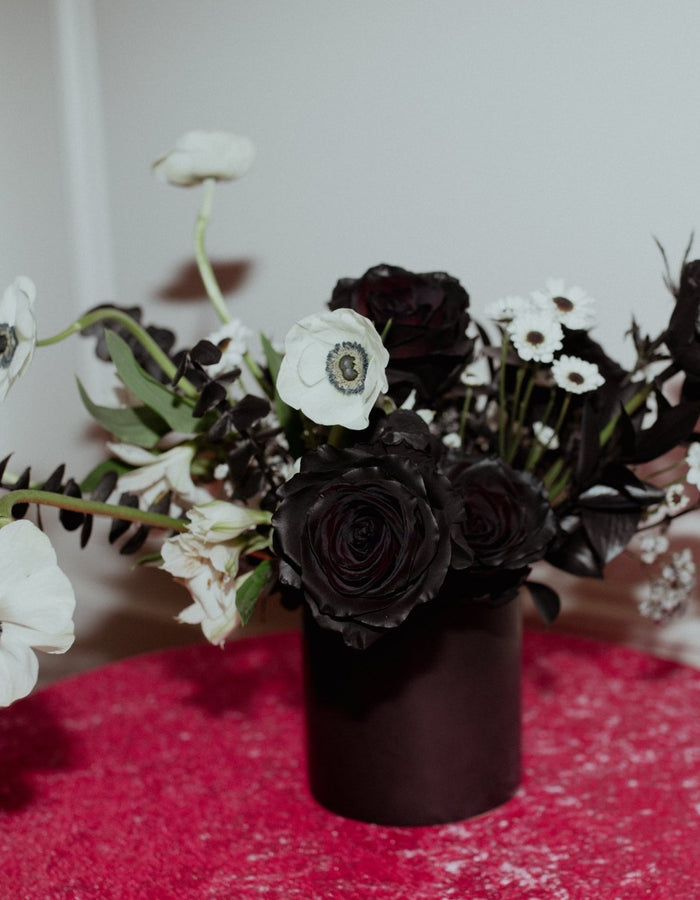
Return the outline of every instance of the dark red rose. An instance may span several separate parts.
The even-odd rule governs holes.
[[[462,367],[471,355],[473,344],[464,334],[470,320],[468,312],[469,295],[456,278],[442,272],[416,274],[399,267],[383,264],[371,268],[359,279],[346,278],[339,281],[334,289],[329,305],[331,309],[350,308],[370,319],[381,335],[389,322],[392,322],[384,340],[390,355],[388,374],[390,383],[404,385],[404,394],[414,386],[423,399],[432,400],[454,371]]]
[[[454,547],[452,564],[455,569],[467,569],[465,575],[474,581],[469,591],[477,595],[490,596],[492,600],[500,602],[514,595],[521,580],[527,575],[528,565],[543,558],[556,533],[556,520],[544,488],[532,474],[514,470],[501,459],[489,458],[475,461],[463,456],[453,457],[445,471],[463,506],[463,516],[452,528]]]
[[[362,649],[404,620],[415,606],[433,599],[441,587],[450,562],[451,546],[452,504],[448,481],[431,466],[401,455],[375,455],[364,449],[339,450],[326,446],[303,457],[301,471],[278,490],[280,501],[273,519],[276,549],[284,562],[295,574],[290,580],[300,587],[316,621],[323,627],[340,632],[348,645]]]

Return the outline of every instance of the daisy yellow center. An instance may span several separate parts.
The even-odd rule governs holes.
[[[545,338],[544,334],[540,331],[536,330],[532,330],[527,333],[526,338],[527,343],[533,346],[538,346],[545,342]]]
[[[4,324],[0,324],[0,368],[5,368],[9,367],[14,355],[17,345],[17,339],[14,327]]]
[[[346,394],[361,394],[365,387],[365,380],[369,363],[367,353],[360,343],[344,341],[338,343],[331,349],[326,358],[326,374],[331,384],[340,392]]]
[[[567,313],[573,311],[574,305],[571,300],[565,297],[561,296],[552,297],[552,301],[559,311],[563,313]]]

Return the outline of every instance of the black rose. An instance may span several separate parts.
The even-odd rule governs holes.
[[[463,515],[451,528],[454,543],[453,568],[466,570],[470,580],[469,592],[474,596],[483,596],[499,602],[509,599],[517,592],[518,585],[527,574],[529,564],[542,559],[556,532],[556,520],[543,485],[531,474],[514,470],[501,459],[488,458],[475,461],[463,456],[454,456],[447,468],[446,473],[463,506]]]
[[[346,278],[339,281],[334,289],[329,305],[331,309],[350,308],[371,320],[380,333],[391,323],[385,338],[385,344],[390,354],[388,373],[390,384],[404,386],[404,394],[414,386],[422,399],[433,400],[453,372],[459,369],[471,355],[473,342],[464,335],[470,320],[468,312],[469,295],[457,279],[443,272],[416,274],[399,267],[383,264],[371,268],[359,279]]]
[[[278,490],[280,501],[273,519],[277,552],[295,576],[286,578],[300,587],[316,621],[323,627],[340,632],[348,645],[362,649],[404,620],[415,606],[435,598],[443,582],[451,558],[450,531],[453,519],[449,482],[431,466],[402,455],[375,455],[363,448],[340,450],[325,446],[303,457],[301,471]]]

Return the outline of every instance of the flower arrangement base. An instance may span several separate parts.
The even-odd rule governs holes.
[[[305,687],[309,783],[312,794],[327,809],[348,818],[381,825],[420,826],[452,822],[476,816],[504,803],[516,792],[521,776],[521,610],[517,600],[495,607],[443,596],[414,610],[406,621],[363,651],[349,648],[337,633],[319,627],[306,609],[304,625]]]

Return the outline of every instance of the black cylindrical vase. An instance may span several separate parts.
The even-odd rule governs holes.
[[[479,815],[505,802],[516,792],[521,776],[521,611],[517,599],[498,607],[442,596],[413,611],[407,620],[363,651],[347,647],[339,634],[319,627],[306,609],[304,624],[305,687],[309,783],[314,798],[330,811],[352,819],[384,825],[413,826],[452,822]]]

